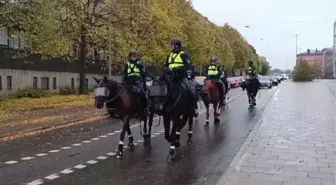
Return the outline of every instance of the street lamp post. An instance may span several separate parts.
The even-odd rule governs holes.
[[[333,77],[336,78],[336,70],[335,72],[336,68],[335,70],[336,56],[336,19],[333,26],[333,62],[332,60],[333,68]]]
[[[295,34],[296,40],[296,57],[295,55],[296,61],[296,65],[298,61],[298,59],[297,61],[298,47],[298,34]]]

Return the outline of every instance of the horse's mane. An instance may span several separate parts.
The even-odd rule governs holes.
[[[109,79],[107,83],[107,84],[111,85],[111,87],[115,88],[120,87],[121,88],[124,86],[122,84],[112,79]]]

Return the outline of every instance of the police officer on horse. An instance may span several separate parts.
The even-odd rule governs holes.
[[[139,105],[139,110],[144,110],[144,112],[148,112],[148,101],[146,93],[147,89],[145,78],[145,71],[144,67],[139,60],[139,56],[140,56],[139,52],[135,50],[133,50],[129,52],[128,58],[128,62],[125,64],[123,72],[123,78],[124,84],[134,86],[137,88],[137,94]]]
[[[196,92],[196,88],[194,85],[188,78],[191,79],[193,74],[193,67],[189,58],[188,54],[181,50],[182,44],[181,40],[177,39],[173,39],[170,43],[172,51],[171,52],[167,57],[167,58],[164,64],[164,72],[167,74],[171,74],[172,71],[181,71],[185,76],[182,77],[182,83],[186,85],[188,92],[194,93]],[[193,94],[192,96],[194,97],[193,105],[195,112],[194,114],[196,114],[197,106],[197,101],[195,96],[197,95]],[[175,89],[171,89],[169,90],[173,90]]]
[[[220,79],[220,78],[223,73],[223,72],[220,65],[217,64],[217,59],[213,57],[213,58],[210,59],[210,64],[206,70],[206,75],[208,80],[215,80],[218,87],[220,91],[220,98],[221,98],[220,102],[223,103],[225,99],[225,96],[224,85]]]

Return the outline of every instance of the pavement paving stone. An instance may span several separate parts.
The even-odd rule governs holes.
[[[309,83],[301,83],[285,82],[281,84],[279,90],[275,95],[266,109],[260,123],[252,132],[217,185],[236,184],[243,185],[256,184],[309,185],[327,185],[331,184],[335,185],[336,164],[336,131],[335,127],[336,119],[336,105],[332,100],[332,96],[330,92],[328,84],[324,81],[318,81]],[[235,176],[236,173],[242,173],[246,176]],[[230,176],[234,177],[230,182]]]

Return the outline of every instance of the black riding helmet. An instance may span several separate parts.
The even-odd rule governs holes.
[[[135,50],[131,50],[129,53],[129,57],[133,57],[131,56],[135,57],[139,57],[139,52]]]
[[[253,61],[249,61],[248,63],[249,65],[253,65]]]
[[[171,40],[170,44],[172,47],[172,45],[180,47],[182,46],[181,40],[177,39],[172,39],[174,40]]]

